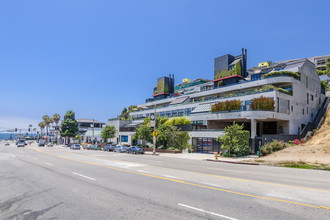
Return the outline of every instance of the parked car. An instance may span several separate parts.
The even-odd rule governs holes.
[[[5,146],[9,146],[11,144],[9,142],[5,142]]]
[[[52,143],[48,143],[47,146],[48,147],[53,147],[53,144]]]
[[[45,145],[45,143],[43,142],[39,142],[38,146],[40,147],[44,147]]]
[[[84,146],[83,144],[83,149],[90,150],[91,149],[91,145],[87,144],[85,144]]]
[[[128,147],[126,146],[115,146],[117,147],[113,150],[116,152],[121,152],[119,153],[127,152]]]
[[[102,147],[99,145],[92,145],[91,148],[91,150],[102,150]]]
[[[115,145],[111,145],[109,144],[107,145],[103,148],[105,152],[106,151],[115,151],[113,150],[117,147]]]
[[[20,144],[24,144],[24,146],[27,145],[24,139],[20,139],[22,140],[18,140],[16,143],[16,145]]]
[[[133,146],[127,149],[127,153],[140,154],[144,154],[145,152],[143,148],[137,146]]]
[[[18,142],[17,145],[17,147],[25,147],[26,143],[25,145],[25,142]]]
[[[75,150],[80,150],[80,145],[78,144],[72,144],[70,147],[70,149]]]

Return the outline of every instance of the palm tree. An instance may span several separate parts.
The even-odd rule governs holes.
[[[56,126],[56,128],[58,128],[58,124],[61,118],[61,116],[60,115],[56,113],[57,114],[52,115],[54,116],[52,117],[54,122],[55,122]],[[56,134],[56,140],[58,137],[57,138],[58,135],[58,130],[57,132],[55,128],[54,134],[55,132]]]
[[[40,127],[41,133],[41,137],[43,133],[43,129],[45,128],[45,122],[43,121],[38,124],[38,126]]]
[[[47,129],[47,136],[48,134],[48,129],[50,122],[50,117],[48,115],[44,115],[42,118],[44,121],[45,125]]]

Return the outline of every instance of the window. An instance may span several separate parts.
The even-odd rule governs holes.
[[[186,108],[185,111],[185,115],[188,116],[189,116],[191,112],[191,108]]]
[[[315,100],[314,99],[314,95],[313,97],[312,93],[310,99],[311,97],[311,101]]]
[[[304,108],[302,109],[303,111],[302,112],[304,116]]]
[[[290,114],[290,101],[288,99],[287,104],[287,113]]]
[[[308,107],[307,106],[306,111],[307,109],[306,114],[308,114]]]
[[[121,138],[121,142],[128,142],[128,136],[126,135],[122,135]]]
[[[277,98],[276,101],[276,112],[279,112],[279,98]]]
[[[166,116],[171,116],[171,111],[167,111],[166,114]]]
[[[314,118],[314,114],[312,112],[311,114],[311,118],[313,119]]]
[[[321,98],[319,98],[319,106],[321,103]]]
[[[308,77],[306,75],[306,88],[308,88]]]
[[[291,107],[291,112],[293,112],[293,104]]]
[[[307,93],[307,104],[309,104],[309,93]]]

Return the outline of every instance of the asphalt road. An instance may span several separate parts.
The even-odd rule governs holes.
[[[38,147],[34,145],[18,149],[14,144],[4,147],[4,142],[0,142],[0,219],[137,219],[330,219],[330,171],[307,170],[273,167],[230,164],[146,155],[131,155],[109,152],[84,150],[76,151],[61,147]]]

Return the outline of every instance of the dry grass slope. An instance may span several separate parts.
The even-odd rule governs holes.
[[[312,138],[306,143],[302,145],[295,145],[274,153],[258,159],[272,164],[279,164],[296,162],[297,163],[325,166],[330,166],[330,108],[327,113],[327,116],[322,126],[317,130]]]

